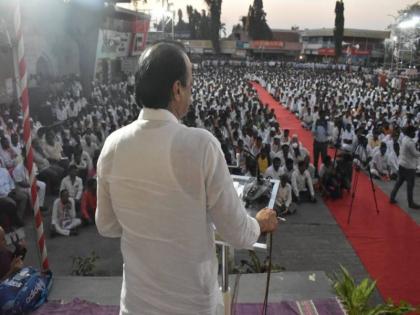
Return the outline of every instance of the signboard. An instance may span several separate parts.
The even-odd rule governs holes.
[[[148,34],[150,24],[150,20],[137,20],[133,22],[132,29],[133,34],[131,46],[131,55],[140,55],[141,53],[144,49],[146,45]]]
[[[128,56],[131,34],[127,33],[119,32],[111,30],[105,30],[101,29],[99,32],[98,49],[98,58],[110,58],[123,57]]]
[[[372,53],[368,50],[359,50],[355,48],[350,48],[352,49],[343,49],[342,52],[343,55],[352,56],[368,56]],[[335,48],[322,48],[318,49],[318,55],[327,56],[335,56]]]
[[[318,50],[318,55],[329,56],[335,56],[335,49],[333,48],[321,48],[319,49]],[[344,55],[346,52],[344,49],[343,51]]]
[[[284,42],[282,41],[278,41],[260,40],[253,40],[255,41],[251,41],[250,47],[254,49],[280,49],[284,47]]]
[[[236,42],[236,48],[241,49],[248,49],[250,46],[249,42],[237,41]]]

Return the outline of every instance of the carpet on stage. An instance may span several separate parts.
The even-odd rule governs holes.
[[[395,302],[403,300],[415,305],[420,305],[420,228],[412,218],[397,205],[390,205],[388,196],[375,184],[377,200],[380,213],[376,213],[371,184],[368,175],[360,173],[357,186],[357,190],[354,201],[353,210],[350,224],[346,223],[351,200],[351,193],[345,193],[342,199],[334,201],[327,200],[326,204],[337,222],[371,277],[376,280],[379,291],[385,300],[390,298]],[[290,134],[297,134],[301,142],[311,153],[312,159],[313,145],[313,140],[311,132],[303,128],[298,118],[275,100],[263,87],[256,83],[252,83],[258,94],[261,101],[275,111],[280,127],[284,129],[290,129]],[[346,261],[336,262],[346,266]],[[329,154],[333,157],[334,151],[330,149]],[[406,198],[401,193],[399,198]]]

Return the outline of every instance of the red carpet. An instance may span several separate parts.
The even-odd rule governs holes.
[[[412,218],[396,205],[388,204],[389,197],[377,186],[376,193],[380,213],[377,215],[375,207],[369,177],[360,172],[358,183],[357,193],[354,202],[351,223],[347,225],[347,218],[352,195],[345,193],[343,199],[336,201],[326,201],[326,204],[372,278],[377,280],[378,289],[384,299],[390,298],[396,302],[403,300],[415,305],[420,305],[420,228]],[[262,102],[275,110],[281,128],[289,128],[291,134],[296,133],[306,148],[312,153],[313,138],[310,132],[303,129],[298,119],[272,98],[268,92],[258,84],[253,84]],[[406,195],[400,192],[399,199],[406,198]],[[345,260],[336,263],[346,266]],[[333,157],[333,149],[329,153]],[[418,186],[415,191],[419,192]]]

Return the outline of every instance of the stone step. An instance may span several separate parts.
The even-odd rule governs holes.
[[[119,305],[122,277],[87,277],[65,276],[58,276],[54,278],[52,289],[49,296],[49,301],[61,300],[67,303],[75,298],[83,299],[103,305]],[[328,278],[323,271],[307,271],[301,272],[285,271],[287,272],[272,273],[270,284],[269,302],[275,302],[297,300],[320,299],[334,297]],[[263,303],[266,283],[266,274],[242,274],[239,279],[237,303]],[[229,280],[231,291],[235,283],[236,275],[230,275]]]

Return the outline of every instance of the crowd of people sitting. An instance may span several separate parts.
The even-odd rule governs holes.
[[[276,206],[281,213],[293,213],[300,202],[316,202],[315,191],[319,190],[323,196],[339,198],[345,190],[350,190],[353,164],[370,172],[374,177],[386,180],[394,180],[398,171],[398,159],[403,127],[412,126],[418,129],[420,121],[420,95],[414,92],[408,93],[380,87],[367,74],[346,72],[342,69],[304,68],[281,64],[274,66],[253,64],[249,67],[230,65],[219,67],[208,64],[194,70],[193,102],[183,122],[188,126],[207,129],[217,137],[227,162],[237,174],[277,179],[281,181]],[[84,94],[81,84],[75,81],[65,89],[49,96],[47,102],[54,115],[54,121],[45,127],[36,120],[31,120],[34,163],[37,168],[37,185],[41,211],[51,211],[52,235],[76,235],[78,225],[93,223],[96,206],[96,162],[105,139],[111,132],[136,120],[141,108],[134,99],[134,77],[130,76],[128,80],[108,84],[93,82],[90,95]],[[7,230],[24,225],[24,215],[31,210],[29,177],[24,166],[26,154],[22,136],[22,117],[10,108],[0,113],[0,224]],[[249,83],[250,79],[257,79],[276,98],[302,121],[302,126],[312,131],[314,136],[313,165],[308,150],[294,133],[280,127],[273,109],[261,102]],[[332,157],[327,154],[328,145],[338,148],[338,154]],[[47,205],[45,195],[55,196],[52,206]],[[416,140],[420,144],[420,135],[417,130]],[[323,163],[318,168],[320,155]]]
[[[416,91],[402,91],[391,86],[380,86],[372,73],[337,71],[328,70],[318,71],[307,69],[303,70],[292,67],[274,68],[266,67],[262,69],[257,69],[253,74],[279,102],[298,117],[302,122],[302,126],[312,131],[314,138],[314,165],[318,165],[319,156],[322,156],[323,166],[328,172],[315,171],[320,184],[321,191],[333,197],[340,197],[341,188],[350,188],[352,164],[367,171],[373,178],[387,181],[397,179],[399,167],[400,149],[404,138],[407,134],[406,129],[415,134],[413,138],[418,150],[420,146],[420,94]],[[332,161],[327,155],[327,146],[332,146],[337,149],[339,158]],[[408,201],[412,208],[418,208],[410,196]],[[417,173],[420,173],[420,159],[417,158]]]
[[[54,119],[50,124],[43,126],[39,121],[31,119],[33,159],[36,170],[38,197],[40,208],[44,215],[51,213],[51,235],[76,235],[78,225],[94,223],[96,205],[96,162],[105,139],[111,132],[135,120],[139,112],[139,107],[130,99],[131,93],[127,93],[127,82],[106,85],[93,82],[90,97],[83,97],[80,83],[76,81],[65,90],[50,96],[46,102],[54,114]],[[25,215],[31,212],[30,187],[29,175],[25,167],[26,152],[23,139],[22,118],[12,107],[2,111],[0,119],[0,224],[7,232],[23,226]],[[57,199],[47,204],[46,195]],[[13,117],[12,112],[17,113]]]

